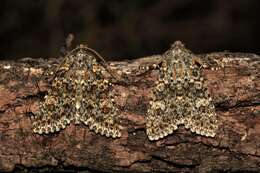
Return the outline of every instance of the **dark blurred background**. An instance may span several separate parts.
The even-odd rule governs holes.
[[[55,57],[59,56],[60,48],[64,45],[66,36],[72,32],[75,36],[74,44],[86,43],[92,48],[96,50],[107,59],[119,60],[125,58],[129,59],[149,55],[161,53],[167,49],[176,40],[180,40],[184,42],[189,49],[196,53],[204,53],[224,50],[246,52],[260,53],[259,35],[260,27],[260,0],[254,0],[155,0],[127,0],[123,1],[117,0],[48,0],[0,0],[0,58],[3,59],[27,57],[39,58],[40,57]]]

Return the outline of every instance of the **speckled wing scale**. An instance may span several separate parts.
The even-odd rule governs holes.
[[[120,127],[118,124],[118,108],[115,106],[111,83],[104,77],[109,74],[105,67],[103,58],[95,51],[85,46],[82,45],[71,51],[62,61],[54,74],[51,84],[51,88],[45,98],[44,102],[40,103],[40,108],[33,119],[33,131],[40,134],[54,132],[64,129],[67,125],[74,121],[77,124],[82,122],[95,132],[108,137],[121,137]]]
[[[181,42],[177,41],[172,46],[163,56],[162,62],[159,68],[160,74],[159,78],[153,90],[153,95],[146,117],[146,130],[149,140],[157,140],[170,134],[179,127],[177,126],[183,124],[188,129],[198,134],[210,137],[214,137],[218,126],[217,124],[217,120],[214,106],[208,92],[201,73],[201,68],[203,68],[203,61],[184,48]]]

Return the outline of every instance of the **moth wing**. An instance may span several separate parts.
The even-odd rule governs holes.
[[[120,130],[121,128],[118,124],[118,109],[115,104],[114,99],[114,92],[111,90],[113,89],[107,78],[111,75],[107,70],[103,60],[100,55],[99,55],[91,49],[87,48],[83,48],[76,52],[75,58],[80,55],[84,56],[82,60],[83,67],[79,75],[81,75],[81,81],[77,82],[75,87],[77,88],[75,97],[74,105],[75,109],[76,121],[82,122],[95,132],[108,137],[113,137],[113,138],[122,136]]]
[[[45,98],[45,102],[40,103],[39,110],[33,118],[33,122],[32,127],[34,133],[45,134],[56,132],[60,131],[60,130],[65,128],[73,119],[73,117],[71,116],[69,100],[67,99],[70,97],[66,97],[58,96],[58,92],[53,92],[56,90],[52,90],[51,94],[50,92]]]
[[[151,104],[146,117],[146,132],[150,140],[157,140],[166,136],[173,133],[173,131],[177,129],[177,123],[175,120],[175,122],[171,119],[172,117],[165,114],[166,108],[167,110],[166,106],[165,101],[161,100],[162,101],[157,100],[159,101],[153,101]]]
[[[188,125],[191,131],[205,136],[214,137],[216,133],[218,126],[217,116],[215,110],[215,108],[213,102],[208,93],[207,88],[204,83],[204,81],[195,81],[195,85],[191,90],[189,94],[189,96],[192,101],[192,107],[191,112],[188,119],[189,123]]]

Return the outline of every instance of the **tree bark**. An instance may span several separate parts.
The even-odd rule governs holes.
[[[131,61],[113,62],[108,63],[110,69],[118,73],[122,80],[129,84],[118,83],[114,86],[117,93],[117,103],[124,118],[123,124],[124,128],[122,137],[117,139],[107,138],[90,131],[87,126],[70,124],[66,129],[54,134],[40,135],[32,133],[30,115],[37,111],[39,102],[45,95],[49,85],[42,77],[44,71],[58,64],[59,59],[34,59],[27,58],[16,61],[0,61],[0,171],[38,170],[47,171],[53,170],[57,171],[86,172],[194,172],[212,172],[225,171],[229,172],[244,171],[251,171],[260,172],[260,57],[253,54],[225,53],[214,53],[197,56],[210,59],[212,63],[203,72],[207,79],[208,88],[213,98],[220,124],[217,134],[214,138],[210,138],[197,135],[181,127],[171,135],[155,142],[149,141],[145,132],[145,116],[150,98],[150,92],[158,76],[158,70],[144,70],[142,67],[160,63],[161,55],[156,55]],[[223,68],[212,70],[216,61],[222,62]]]

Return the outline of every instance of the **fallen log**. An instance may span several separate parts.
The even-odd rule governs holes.
[[[8,60],[0,62],[0,171],[8,172],[22,170],[88,172],[213,172],[224,171],[228,172],[243,171],[251,171],[260,172],[260,56],[253,54],[220,52],[197,56],[211,60],[209,66],[202,71],[207,79],[207,85],[214,102],[220,124],[217,133],[214,138],[197,135],[181,127],[171,135],[157,141],[150,141],[145,132],[145,117],[150,97],[150,92],[158,76],[156,69],[145,69],[159,63],[162,55],[157,55],[136,59],[131,61],[109,62],[108,67],[111,71],[115,71],[124,83],[116,83],[114,87],[117,92],[117,103],[124,118],[123,125],[122,137],[114,139],[95,134],[84,125],[77,125],[71,124],[65,129],[57,133],[46,135],[33,134],[30,116],[38,110],[39,103],[46,94],[49,87],[49,82],[42,77],[45,70],[58,65],[61,59],[36,59],[26,58],[14,61]],[[216,68],[216,62],[221,62],[221,68]]]

